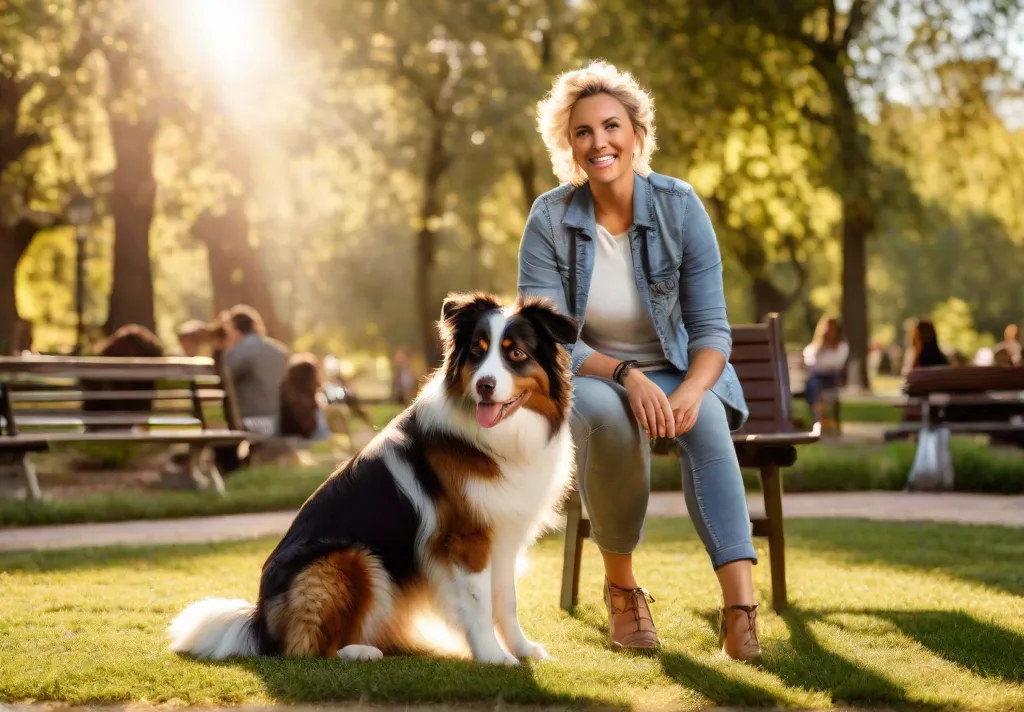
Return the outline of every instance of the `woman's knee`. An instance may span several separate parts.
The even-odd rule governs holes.
[[[578,444],[582,438],[589,439],[591,447],[633,450],[637,449],[641,441],[641,431],[633,415],[624,391],[603,379],[580,377],[575,380],[573,407],[573,432]]]
[[[579,378],[576,383],[572,425],[576,447],[577,479],[580,492],[589,513],[595,541],[604,549],[622,553],[631,551],[639,539],[649,496],[649,449],[631,412],[625,395],[610,383],[597,379]]]
[[[680,437],[684,448],[692,456],[698,452],[707,453],[714,457],[714,453],[725,454],[734,454],[734,449],[726,406],[713,392],[707,390],[703,397],[696,421],[691,430]]]

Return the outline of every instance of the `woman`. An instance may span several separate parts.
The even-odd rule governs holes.
[[[939,346],[937,335],[934,325],[928,317],[921,317],[914,326],[911,336],[911,353],[910,370],[938,366],[949,366],[949,360]]]
[[[734,370],[727,362],[731,344],[717,240],[705,208],[686,182],[650,172],[649,160],[655,148],[652,101],[631,76],[601,61],[561,76],[538,107],[539,127],[563,185],[535,201],[523,234],[519,257],[519,292],[547,297],[581,325],[580,337],[571,348],[575,390],[573,428],[577,449],[577,480],[605,566],[610,643],[616,648],[654,648],[659,644],[646,593],[634,576],[632,554],[640,539],[649,497],[650,457],[647,437],[674,437],[680,446],[683,482],[689,513],[710,557],[723,592],[722,641],[725,653],[746,660],[759,654],[751,564],[756,563],[742,478],[729,431],[743,423],[749,414]]]
[[[836,422],[824,417],[823,400],[827,394],[834,402],[836,390],[840,387],[849,353],[849,345],[842,339],[838,320],[834,317],[824,314],[818,322],[812,341],[803,351],[803,359],[809,375],[805,386],[805,397],[812,410],[817,424],[827,431],[836,430]]]
[[[322,392],[323,376],[319,361],[314,354],[306,352],[293,355],[289,360],[285,375],[280,385],[280,435],[314,441],[329,439],[331,434],[324,410],[326,399]]]

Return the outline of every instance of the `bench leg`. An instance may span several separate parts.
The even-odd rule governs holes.
[[[204,445],[193,444],[189,446],[187,469],[188,476],[194,481],[198,489],[206,489],[212,486],[218,494],[223,495],[225,491],[224,484],[216,464],[211,463],[209,475],[205,474],[200,466],[201,458],[205,449]]]
[[[223,496],[225,493],[225,486],[220,472],[215,462],[211,462],[208,471],[208,475],[212,483],[215,490],[218,494]]]
[[[583,521],[581,500],[578,491],[574,490],[570,496],[566,505],[567,513],[560,605],[563,610],[570,611],[574,608],[578,599],[578,594],[583,544],[583,540],[586,536],[586,526],[590,523]]]
[[[761,466],[760,472],[769,531],[768,535],[772,590],[772,608],[779,613],[788,606],[785,570],[785,548],[782,501],[782,483],[779,466]]]
[[[30,500],[42,500],[42,494],[38,481],[35,467],[30,458],[29,453],[23,453],[16,464],[16,468],[21,474],[25,480],[27,487],[27,498]]]
[[[913,463],[908,478],[907,488],[911,491],[948,491],[953,489],[954,481],[954,473],[950,449],[949,450],[950,432],[947,428],[922,428],[917,435],[917,446]]]

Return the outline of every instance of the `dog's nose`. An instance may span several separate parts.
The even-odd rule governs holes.
[[[496,384],[496,379],[492,376],[483,376],[477,381],[476,388],[479,395],[483,397],[488,398],[492,396],[494,392]]]

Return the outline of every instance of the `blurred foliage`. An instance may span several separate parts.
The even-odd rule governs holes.
[[[2,293],[7,278],[21,316],[34,322],[37,349],[67,349],[73,338],[74,234],[59,222],[73,185],[96,198],[97,216],[88,230],[86,319],[95,335],[108,316],[113,254],[111,117],[152,109],[160,126],[153,145],[157,193],[149,236],[158,332],[171,348],[180,321],[214,316],[206,244],[195,236],[197,222],[242,201],[248,240],[279,318],[292,329],[294,348],[349,354],[388,353],[401,345],[421,350],[447,291],[479,288],[514,295],[518,242],[529,203],[556,183],[535,128],[534,107],[558,73],[602,56],[633,72],[655,95],[660,148],[653,169],[691,181],[708,207],[721,240],[730,319],[741,323],[772,309],[786,312],[787,342],[807,341],[820,313],[843,311],[843,222],[851,201],[841,122],[851,118],[865,162],[856,169],[871,201],[864,282],[873,338],[901,338],[904,319],[935,311],[945,343],[972,349],[1024,315],[1024,132],[1006,120],[1020,101],[1021,71],[1006,49],[1020,26],[1017,4],[898,1],[707,2],[634,3],[623,0],[430,0],[180,0],[6,0],[0,31],[0,81],[19,88],[12,121],[0,99],[0,147],[13,150],[0,175],[0,245],[13,244],[12,223],[28,214],[53,227],[39,231],[20,259],[0,266],[0,330],[5,330]],[[130,52],[133,90],[111,101],[108,54]],[[218,278],[238,281],[242,262]]]

